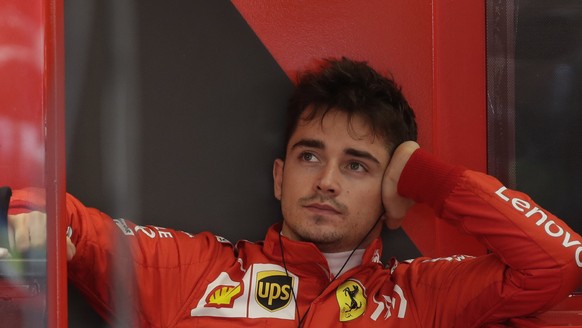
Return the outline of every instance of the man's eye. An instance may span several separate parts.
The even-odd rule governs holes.
[[[317,159],[316,156],[312,153],[306,152],[304,152],[300,154],[300,158],[305,161],[309,162],[313,162],[318,160]]]
[[[362,172],[367,170],[365,168],[361,163],[357,162],[350,162],[348,165],[348,169],[354,171],[360,171]]]

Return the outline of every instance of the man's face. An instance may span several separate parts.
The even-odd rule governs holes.
[[[332,110],[322,120],[319,115],[310,121],[300,120],[287,146],[285,162],[277,158],[274,164],[275,196],[280,200],[284,219],[282,234],[291,239],[314,242],[323,252],[336,252],[352,250],[372,228],[382,213],[381,189],[382,179],[389,160],[388,150],[382,138],[373,136],[368,125],[360,117],[354,116],[349,122],[346,113]],[[366,246],[379,235],[382,225],[378,223],[362,246]]]

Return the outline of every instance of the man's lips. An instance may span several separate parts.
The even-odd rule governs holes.
[[[341,214],[341,212],[332,206],[327,204],[313,203],[309,204],[303,206],[311,211],[323,214]]]

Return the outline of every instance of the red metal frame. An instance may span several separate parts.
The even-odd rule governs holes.
[[[48,0],[43,3],[44,7],[45,53],[44,95],[43,104],[46,122],[46,156],[45,167],[47,198],[47,311],[47,328],[67,327],[67,275],[65,227],[60,219],[66,217],[64,196],[66,191],[65,152],[64,88],[64,15],[63,0]]]
[[[0,121],[2,127],[0,133],[0,183],[14,188],[33,187],[44,187],[47,191],[47,288],[46,293],[38,297],[46,297],[46,303],[47,327],[67,327],[67,300],[66,269],[64,229],[59,218],[63,218],[65,178],[64,143],[64,59],[63,0],[42,0],[32,1],[6,0],[0,3],[0,42],[3,52],[0,70]],[[35,309],[23,309],[22,313],[4,316],[4,325],[16,324]],[[15,306],[20,304],[18,300],[14,300]],[[12,316],[16,322],[11,321]]]

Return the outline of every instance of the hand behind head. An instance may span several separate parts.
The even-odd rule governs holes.
[[[407,211],[414,203],[414,201],[403,197],[398,194],[398,183],[403,170],[411,156],[419,147],[418,143],[411,141],[406,141],[397,147],[386,169],[383,180],[382,187],[382,199],[385,212],[384,217],[386,226],[391,229],[397,229],[401,224]]]

